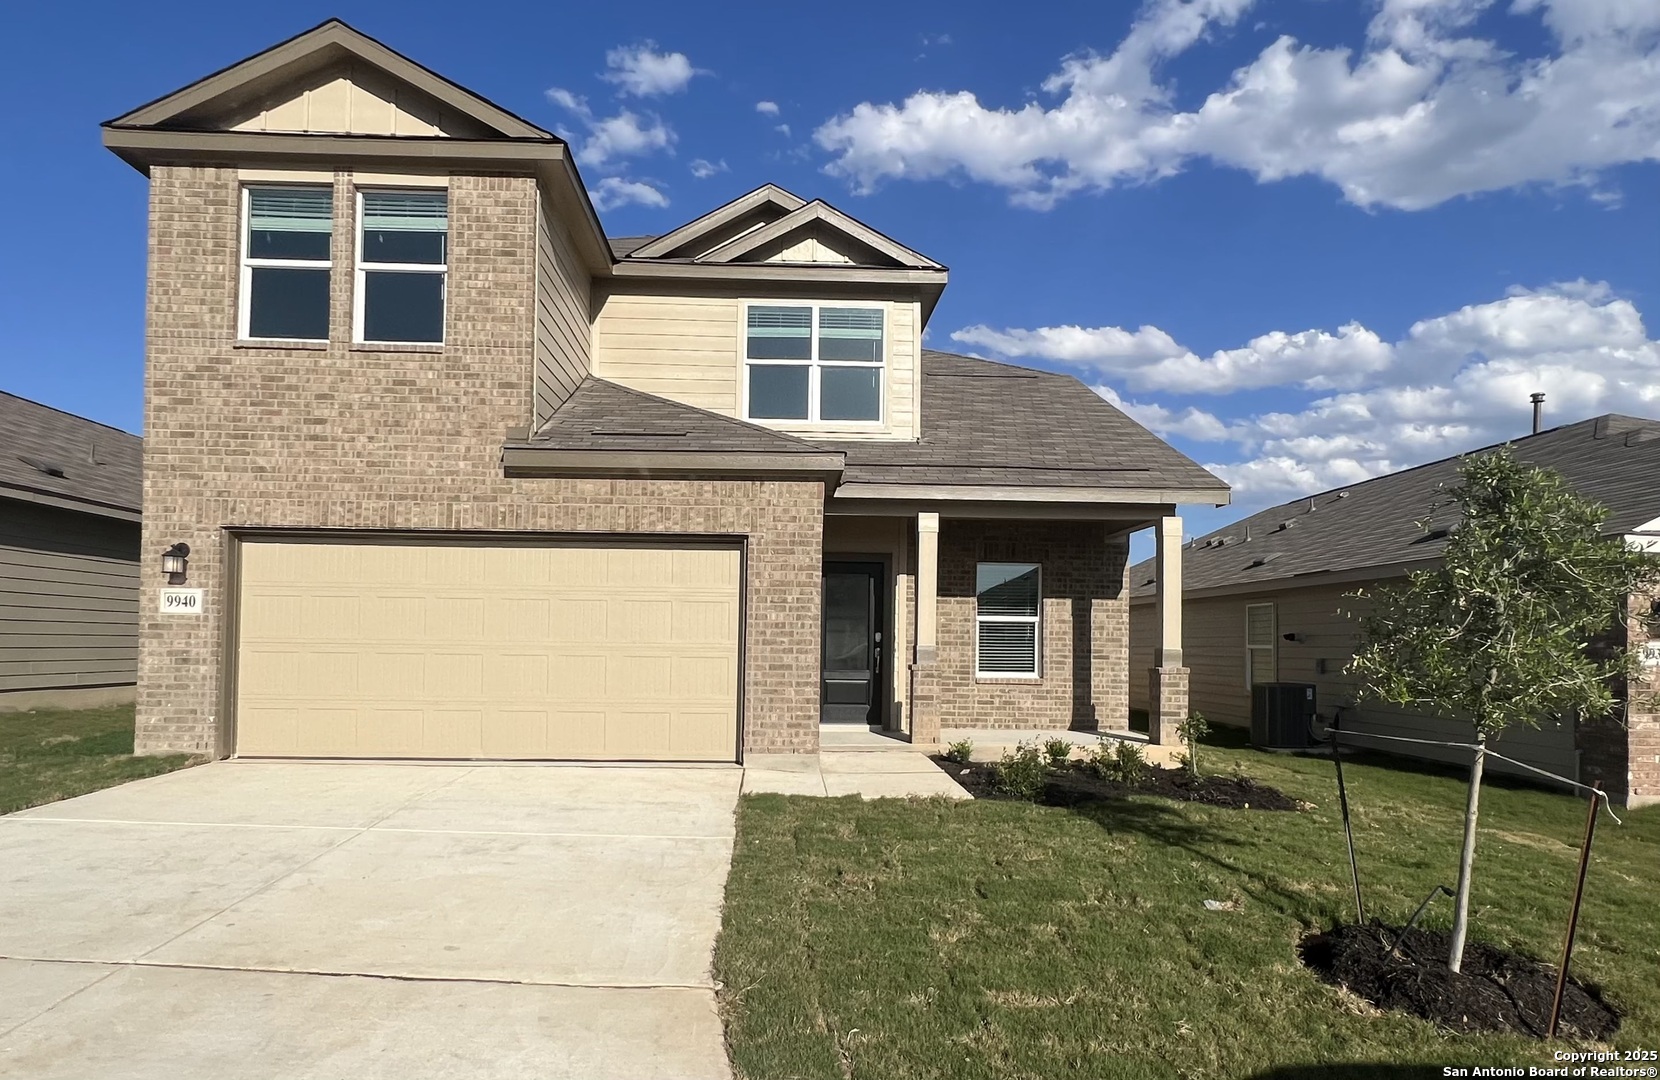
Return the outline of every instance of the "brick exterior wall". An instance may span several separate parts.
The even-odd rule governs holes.
[[[532,419],[536,183],[526,176],[453,176],[450,187],[451,252],[445,346],[427,349],[351,345],[352,188],[348,174],[337,173],[330,343],[325,347],[236,347],[240,183],[235,168],[173,166],[152,169],[145,422],[146,453],[137,745],[140,752],[230,753],[233,741],[221,697],[226,676],[229,527],[290,527],[379,530],[689,533],[747,536],[745,750],[769,753],[816,751],[823,484],[815,482],[506,479],[498,462],[506,430]],[[160,551],[178,540],[191,544],[189,584],[207,589],[205,613],[196,617],[157,614]]]
[[[1127,539],[1108,540],[1106,525],[1094,522],[985,520],[976,521],[945,519],[941,524],[939,554],[938,659],[932,673],[940,724],[945,727],[1123,729],[1128,727],[1128,591],[1126,587]],[[980,679],[975,677],[975,565],[982,561],[1040,563],[1042,568],[1040,680]]]
[[[1660,803],[1660,667],[1645,667],[1639,676],[1618,689],[1619,707],[1615,716],[1580,722],[1576,730],[1576,744],[1580,751],[1581,782],[1601,781],[1604,789],[1618,800],[1634,807]],[[1650,596],[1633,596],[1628,600],[1626,625],[1613,638],[1640,653],[1647,643],[1660,637],[1650,630],[1646,617],[1654,600]]]

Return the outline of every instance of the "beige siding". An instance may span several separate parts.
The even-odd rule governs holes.
[[[411,87],[400,84],[366,64],[344,64],[313,75],[301,86],[286,85],[273,96],[256,102],[223,119],[224,126],[231,130],[266,132],[306,132],[400,136],[439,136],[480,137],[485,134],[480,124],[445,107]]]
[[[1190,707],[1214,722],[1238,726],[1250,724],[1251,698],[1246,682],[1245,633],[1247,605],[1268,602],[1275,604],[1277,680],[1316,685],[1317,710],[1325,722],[1341,706],[1343,728],[1399,737],[1465,741],[1474,735],[1467,723],[1415,709],[1402,709],[1372,701],[1358,702],[1356,681],[1342,671],[1361,641],[1361,619],[1368,610],[1368,602],[1347,596],[1358,584],[1285,590],[1280,592],[1186,601],[1184,608],[1183,656],[1190,671]],[[1572,728],[1555,726],[1539,730],[1514,729],[1494,744],[1496,750],[1537,766],[1572,777],[1578,775]],[[1147,708],[1147,676],[1156,628],[1155,605],[1146,601],[1135,604],[1131,613],[1132,706]],[[1467,751],[1370,741],[1374,748],[1444,761],[1468,761]],[[1491,763],[1495,771],[1520,771],[1502,762]],[[1297,641],[1285,641],[1284,634],[1296,634]]]
[[[6,500],[0,502],[0,708],[8,693],[131,684],[136,680],[138,622],[139,524]]]
[[[749,302],[790,303],[791,299],[712,295],[682,296],[612,292],[601,299],[593,333],[593,373],[642,391],[729,416],[739,416],[741,398],[739,381],[742,364],[744,305]],[[893,301],[888,304],[887,423],[880,431],[842,425],[769,425],[790,433],[851,438],[910,439],[917,437],[920,346],[920,305],[913,301]]]
[[[793,263],[831,263],[848,264],[855,261],[853,255],[860,247],[838,232],[814,228],[794,232],[763,249],[764,253],[755,258],[740,260]]]
[[[591,364],[592,334],[590,319],[590,297],[591,279],[574,249],[567,226],[542,201],[538,204],[537,227],[535,370],[535,424],[539,426],[565,401],[588,372]]]

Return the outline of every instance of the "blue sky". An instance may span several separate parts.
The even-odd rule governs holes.
[[[1530,390],[1545,390],[1553,423],[1615,410],[1660,416],[1660,345],[1645,320],[1660,309],[1660,5],[1648,0],[1166,0],[1149,4],[1028,4],[1010,21],[1007,5],[976,2],[836,5],[722,8],[680,3],[554,6],[394,4],[168,5],[166,20],[131,4],[39,5],[8,15],[10,45],[0,79],[9,100],[32,102],[0,118],[7,160],[39,167],[0,169],[0,191],[15,213],[0,291],[0,388],[136,431],[141,415],[145,181],[98,144],[98,123],[334,15],[574,142],[611,234],[659,233],[767,180],[828,201],[952,267],[952,282],[930,325],[928,344],[1075,373],[1238,488],[1233,510],[1192,514],[1190,533],[1241,512],[1521,433]]]

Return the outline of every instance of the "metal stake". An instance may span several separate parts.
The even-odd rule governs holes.
[[[1599,806],[1600,782],[1593,782],[1593,790],[1589,800],[1587,820],[1562,958],[1556,983],[1547,1034],[1547,1038],[1556,1038],[1561,1009],[1575,937]]]
[[[1347,797],[1340,755],[1340,709],[1334,716],[1331,726],[1332,738],[1332,752],[1335,765],[1342,820],[1344,828],[1357,914],[1357,924],[1362,925],[1366,922]]]

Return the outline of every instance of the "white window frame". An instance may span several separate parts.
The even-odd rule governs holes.
[[[1277,612],[1275,602],[1246,604],[1244,613],[1245,641],[1245,686],[1248,691],[1257,684],[1256,676],[1259,652],[1268,652],[1273,671],[1274,681],[1278,681],[1277,658]],[[1269,639],[1267,645],[1252,645],[1250,636],[1251,616],[1252,609],[1267,608],[1269,612]]]
[[[377,185],[357,188],[354,193],[353,243],[354,247],[353,344],[408,346],[418,348],[436,348],[444,345],[447,331],[448,297],[448,260],[451,234],[448,219],[450,206],[448,189],[429,187],[402,188]],[[446,198],[446,260],[442,263],[369,263],[365,261],[362,248],[363,230],[364,194],[368,192],[389,191],[431,193],[442,189]],[[434,274],[441,278],[440,338],[436,341],[398,341],[365,339],[364,322],[367,273],[371,271],[414,272]]]
[[[883,301],[816,301],[794,299],[748,300],[741,305],[739,346],[741,414],[744,421],[782,427],[870,430],[885,430],[888,422],[887,404],[891,385],[890,363],[893,319],[891,305]],[[875,309],[881,311],[883,319],[882,356],[878,362],[819,360],[819,311],[826,307]],[[753,307],[805,307],[811,309],[810,357],[806,359],[750,359],[748,355],[748,312]],[[821,401],[820,372],[828,367],[875,369],[881,373],[878,419],[873,420],[819,420]],[[808,368],[808,416],[804,418],[750,417],[749,370],[752,364],[764,366],[799,366]]]
[[[1013,561],[984,560],[975,562],[976,576],[974,653],[975,679],[1036,681],[1042,679],[1043,661],[1042,617],[1044,592],[1042,564],[1034,562],[1030,563]],[[981,565],[1000,565],[1031,566],[1037,571],[1037,614],[1030,616],[998,615],[982,615],[978,606],[978,570]],[[1033,669],[1030,673],[980,670],[980,626],[987,622],[1031,624],[1034,629]]]
[[[243,184],[241,193],[239,252],[240,256],[237,337],[241,341],[263,341],[310,344],[328,344],[328,338],[255,338],[250,335],[251,314],[252,272],[255,268],[297,269],[320,269],[330,271],[330,322],[332,326],[333,266],[332,260],[333,234],[336,223],[332,208],[332,185],[313,183],[280,184],[276,183]],[[285,259],[255,258],[250,255],[250,234],[251,192],[256,189],[268,190],[281,188],[327,189],[331,191],[330,258],[322,261]]]

